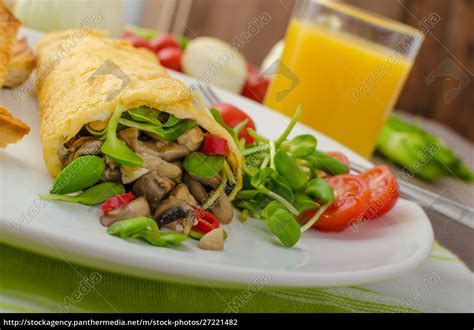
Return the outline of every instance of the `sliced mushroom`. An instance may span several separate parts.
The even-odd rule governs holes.
[[[118,135],[120,139],[124,141],[134,152],[138,153],[147,154],[159,157],[160,155],[158,151],[158,147],[156,146],[154,142],[142,141],[138,139],[140,133],[138,129],[134,128],[126,128],[128,129],[121,130]]]
[[[107,166],[112,169],[119,168],[120,166],[121,165],[117,162],[113,160],[108,156],[106,154],[105,159],[105,161]]]
[[[174,197],[188,202],[192,205],[197,206],[198,204],[196,200],[190,192],[188,188],[184,183],[179,183],[174,189],[170,195]]]
[[[199,204],[203,204],[207,199],[208,198],[208,194],[206,190],[198,181],[194,180],[188,175],[186,174],[183,179],[184,182],[187,186],[189,190],[194,197],[198,202]]]
[[[186,201],[181,199],[171,196],[162,202],[158,207],[154,213],[154,218],[157,222],[160,227],[178,220],[188,220],[193,226],[194,220],[194,211],[190,204]]]
[[[160,175],[167,178],[172,178],[181,177],[182,171],[180,167],[174,164],[168,162],[158,157],[147,154],[137,153],[137,154],[143,161],[141,167],[146,168],[150,170],[156,170],[158,173]]]
[[[204,134],[201,129],[197,126],[193,128],[182,134],[177,140],[178,143],[186,147],[191,151],[195,151],[199,149],[201,145],[204,138]]]
[[[160,201],[167,196],[168,193],[174,188],[175,184],[173,181],[167,178],[160,176],[157,171],[152,171],[140,177],[133,185],[132,190],[135,196],[144,196],[150,205],[151,209],[154,210],[160,205]]]
[[[97,155],[101,154],[102,141],[93,139],[95,140],[91,140],[84,142],[75,153],[75,158],[77,158],[81,156],[90,155]]]
[[[167,144],[163,145],[157,149],[160,157],[161,158],[166,161],[171,162],[181,159],[185,157],[190,153],[189,149],[184,146],[177,143],[172,142]]]
[[[90,136],[81,137],[76,139],[71,143],[70,143],[68,147],[64,147],[61,152],[64,166],[66,166],[74,160],[81,156],[94,155],[100,155],[101,151],[102,141]]]
[[[219,227],[214,229],[202,237],[199,242],[199,248],[203,249],[204,250],[223,251],[224,249],[224,232],[223,228]]]
[[[120,168],[115,168],[113,169],[109,167],[107,167],[103,173],[101,177],[101,180],[105,182],[121,182],[122,174],[120,170]]]
[[[126,219],[129,219],[142,216],[147,217],[151,216],[150,209],[148,203],[144,197],[140,197],[126,204],[113,209],[107,214],[101,216],[100,221],[103,226],[108,227],[115,222]]]
[[[210,188],[215,189],[218,187],[221,182],[221,177],[218,175],[215,176],[207,179],[201,178],[191,175],[190,175],[192,179],[193,179],[206,186]]]
[[[231,204],[228,198],[225,194],[222,194],[214,204],[210,207],[210,211],[215,215],[221,224],[226,224],[230,223],[233,217],[233,209]]]
[[[123,184],[128,184],[133,182],[137,180],[143,176],[144,175],[150,172],[150,170],[146,168],[140,167],[132,167],[124,165],[122,165],[121,168],[121,179]]]
[[[168,143],[168,142],[162,139],[158,134],[149,132],[144,132],[144,134],[153,139],[155,144],[158,148]]]

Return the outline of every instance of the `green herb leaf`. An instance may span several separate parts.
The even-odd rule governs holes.
[[[59,173],[53,183],[50,193],[55,194],[67,194],[80,191],[93,185],[99,180],[105,169],[105,159],[95,156],[82,156],[73,161]]]
[[[281,196],[291,203],[293,203],[294,199],[294,194],[287,181],[281,176],[275,176],[277,177],[272,177],[273,187],[271,188],[273,192]]]
[[[307,156],[313,152],[316,148],[317,142],[316,138],[312,135],[306,134],[308,135],[300,135],[296,137],[289,141],[284,141],[281,145],[280,149],[289,152],[293,158],[301,158]]]
[[[116,109],[109,122],[107,128],[107,135],[106,139],[101,148],[102,152],[108,156],[113,160],[121,164],[134,167],[139,166],[143,164],[143,160],[134,153],[131,149],[126,146],[126,144],[117,137],[116,132],[119,121],[123,111],[123,107],[118,105]]]
[[[269,218],[265,221],[267,229],[275,235],[285,246],[290,247],[294,245],[300,240],[301,236],[301,232],[300,227],[297,222],[293,215],[286,209],[281,208],[274,211]]]
[[[166,247],[178,244],[188,239],[188,237],[178,232],[171,232],[161,233],[159,230],[155,220],[145,217],[139,217],[125,220],[123,220],[116,222],[109,227],[107,231],[110,235],[115,235],[124,238],[141,238],[145,240],[150,244],[162,247]]]
[[[255,198],[260,192],[257,190],[242,190],[238,192],[236,198],[246,200],[250,200]]]
[[[144,230],[153,229],[158,230],[156,222],[152,219],[145,217],[138,217],[134,218],[118,221],[114,223],[107,229],[107,233],[111,235],[115,235],[123,238],[130,237],[135,234]]]
[[[268,167],[263,169],[259,170],[252,176],[251,181],[250,180],[252,186],[258,189],[262,186],[264,186],[268,179],[272,178],[271,177],[276,175],[276,172],[271,168]]]
[[[195,121],[191,120],[185,120],[175,125],[168,128],[164,128],[158,129],[156,133],[163,139],[166,141],[173,141],[179,138],[179,137],[190,129],[194,128],[197,124]]]
[[[224,157],[220,155],[207,155],[201,152],[193,152],[186,157],[183,163],[183,166],[188,173],[201,178],[208,179],[213,177],[219,174],[222,169],[224,165]]]
[[[142,122],[160,126],[162,125],[161,121],[158,119],[159,111],[156,110],[145,106],[142,106],[137,108],[129,110],[127,112],[133,120],[137,121],[138,122]]]
[[[299,168],[299,167],[291,157],[285,152],[280,150],[276,154],[274,160],[275,166],[277,170],[285,179],[289,185],[292,189],[297,190],[303,188],[308,179],[307,174]]]
[[[350,169],[346,165],[339,161],[329,156],[322,152],[315,150],[309,155],[304,158],[309,161],[314,169],[322,170],[323,171],[330,175],[336,175],[348,173]]]
[[[122,118],[118,121],[123,125],[139,129],[146,132],[150,132],[159,135],[163,139],[167,141],[173,141],[179,138],[183,134],[190,129],[196,126],[196,122],[191,120],[185,120],[178,123],[178,124],[171,127],[162,127],[163,125],[159,126],[145,123],[141,123],[130,120]]]
[[[285,208],[280,202],[276,201],[270,201],[272,202],[268,203],[266,207],[261,211],[260,216],[263,219],[261,220],[266,220],[270,218],[278,209],[283,209]]]
[[[294,198],[294,203],[300,212],[304,212],[309,210],[318,209],[320,208],[320,205],[313,200],[307,195],[303,193],[299,192],[296,192]]]
[[[176,125],[184,121],[180,119],[171,114],[169,114],[169,116],[166,122],[162,124],[162,127],[171,127]]]
[[[39,196],[43,200],[49,200],[60,201],[83,204],[86,205],[97,205],[102,203],[106,200],[117,195],[125,193],[124,187],[120,184],[108,182],[106,183],[102,183],[92,187],[77,195],[73,196],[68,195],[52,194],[43,194]]]
[[[335,199],[333,190],[327,182],[327,181],[321,178],[315,178],[309,181],[305,189],[305,193],[326,204],[332,203]]]

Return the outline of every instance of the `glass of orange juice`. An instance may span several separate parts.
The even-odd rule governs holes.
[[[368,159],[375,149],[378,134],[385,120],[392,110],[410,71],[424,37],[421,32],[408,26],[339,2],[316,0],[300,0],[297,5],[294,17],[290,21],[285,40],[285,46],[279,66],[279,72],[275,76],[270,86],[264,102],[267,106],[291,116],[300,103],[303,107],[302,122],[335,139]]]

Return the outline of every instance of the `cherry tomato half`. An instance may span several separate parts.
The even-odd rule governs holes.
[[[150,49],[156,53],[157,53],[163,49],[168,48],[176,48],[181,49],[180,45],[178,43],[171,34],[163,34],[158,36],[157,36],[150,41]]]
[[[182,54],[182,50],[179,48],[169,47],[167,48],[161,49],[157,54],[157,56],[162,66],[179,72],[182,72],[181,62]]]
[[[134,47],[139,48],[145,48],[150,49],[150,45],[149,41],[141,37],[130,32],[128,33],[124,33],[123,38],[125,40],[129,41]]]
[[[398,200],[400,193],[399,185],[397,179],[386,165],[378,165],[360,175],[367,180],[371,194],[371,199],[368,208],[365,213],[365,218],[370,219],[383,215],[392,209]]]
[[[266,78],[255,68],[249,64],[247,67],[247,79],[245,83],[241,94],[246,97],[251,99],[257,102],[262,103],[269,85],[270,81]]]
[[[325,231],[341,231],[353,223],[362,219],[371,199],[371,195],[367,181],[363,177],[348,174],[344,174],[331,177],[326,180],[333,189],[335,194],[335,200],[314,224],[314,228]],[[304,212],[303,217],[309,220],[315,214],[315,210]]]
[[[218,103],[211,106],[217,109],[220,113],[224,122],[230,127],[233,128],[243,121],[248,119],[248,121],[244,128],[240,130],[238,135],[239,139],[244,138],[247,144],[251,144],[254,142],[254,138],[248,134],[248,128],[256,129],[255,125],[251,118],[245,113],[236,107],[227,103]]]

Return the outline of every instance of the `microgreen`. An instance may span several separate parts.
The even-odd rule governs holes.
[[[319,178],[315,178],[309,181],[305,189],[305,193],[310,196],[316,199],[321,201],[325,204],[332,203],[335,199],[333,190],[327,182],[326,180]]]
[[[105,159],[95,156],[81,156],[73,161],[61,171],[55,179],[49,193],[56,194],[67,194],[80,191],[93,185],[99,180],[105,169]]]
[[[279,174],[285,178],[291,188],[296,190],[300,189],[304,186],[308,179],[307,174],[299,168],[299,167],[291,157],[285,152],[280,150],[276,153],[274,158],[275,166]]]
[[[324,153],[317,150],[314,150],[311,154],[305,157],[306,160],[309,161],[314,169],[322,170],[330,175],[337,175],[346,173],[350,172],[347,166],[334,158],[329,156]]]
[[[60,194],[41,194],[40,197],[43,200],[49,200],[60,201],[83,204],[86,205],[97,205],[102,203],[109,198],[113,197],[117,195],[125,193],[124,187],[120,184],[107,182],[108,183],[102,183],[92,187],[78,194],[73,196]]]
[[[123,238],[141,238],[153,245],[162,247],[166,247],[178,244],[188,239],[187,236],[177,232],[165,232],[167,233],[160,232],[156,223],[153,219],[145,217],[139,217],[125,220],[123,220],[116,222],[109,227],[107,231],[110,235],[114,235]]]
[[[109,157],[115,161],[121,164],[134,167],[139,166],[143,164],[143,160],[139,157],[122,141],[118,139],[116,130],[121,116],[124,110],[124,107],[119,105],[116,109],[108,123],[106,139],[102,146],[102,152]]]
[[[207,155],[201,152],[193,152],[186,157],[183,162],[183,166],[188,173],[197,177],[207,179],[211,178],[219,174],[222,169],[224,165],[224,157],[219,155]]]

